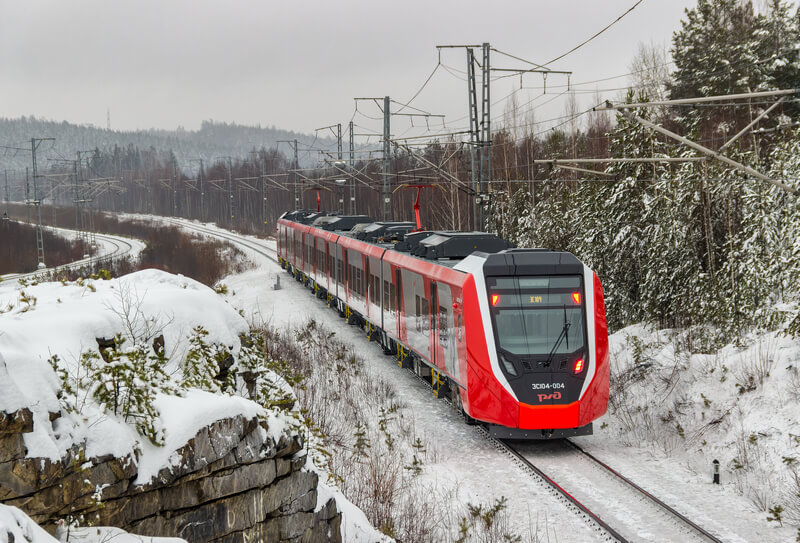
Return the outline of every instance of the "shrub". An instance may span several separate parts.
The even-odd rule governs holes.
[[[86,351],[81,354],[76,372],[71,374],[59,364],[59,357],[51,357],[50,362],[61,382],[60,399],[63,407],[69,412],[81,412],[88,397],[92,397],[109,412],[133,423],[140,434],[156,445],[163,445],[164,436],[158,420],[159,413],[153,404],[156,394],[160,392],[174,394],[179,393],[171,384],[163,369],[166,359],[162,353],[155,353],[142,344],[135,345],[130,349],[124,350],[125,339],[118,335],[114,339],[114,348],[105,351],[103,358],[95,351]]]

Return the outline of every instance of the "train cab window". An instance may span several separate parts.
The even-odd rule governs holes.
[[[422,318],[420,319],[422,324],[423,331],[430,330],[430,311],[429,300],[425,298],[421,298],[421,312]]]
[[[487,277],[490,311],[499,348],[515,356],[548,356],[551,352],[555,354],[566,354],[585,349],[586,341],[582,277],[577,276]]]
[[[421,331],[422,327],[421,322],[422,318],[421,305],[421,297],[417,295],[415,298],[415,303],[416,307],[415,316],[416,327],[417,331]]]
[[[457,331],[457,338],[459,342],[462,341],[463,333],[463,323],[462,316],[459,312],[458,316],[458,320],[456,329]]]

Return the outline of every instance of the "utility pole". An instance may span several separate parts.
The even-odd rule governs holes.
[[[75,229],[82,243],[82,254],[85,254],[85,244],[80,226],[80,219],[81,215],[80,210],[80,204],[78,178],[80,156],[80,152],[78,152],[78,160],[74,161],[73,182],[73,199],[75,207]]]
[[[337,123],[337,159],[339,163],[343,163],[343,156],[342,127],[341,123]],[[338,187],[341,191],[340,200],[340,207],[342,215],[346,212],[345,201],[345,187]]]
[[[385,95],[383,108],[384,118],[383,143],[383,189],[382,194],[383,204],[382,221],[391,221],[391,203],[390,180],[391,167],[390,120],[390,97]]]
[[[263,226],[265,233],[267,230],[267,208],[266,183],[267,157],[265,152],[264,155],[264,159],[261,165],[261,186],[262,208],[262,220]]]
[[[177,178],[176,180],[177,174],[176,160],[174,158],[172,162],[173,167],[172,180],[172,199],[173,205],[172,216],[177,218]]]
[[[487,41],[479,45],[436,45],[437,49],[465,48],[467,52],[468,116],[470,120],[470,152],[472,171],[473,211],[473,222],[475,230],[485,230],[487,226],[484,214],[484,206],[488,201],[488,196],[491,191],[492,174],[491,157],[491,124],[490,71],[517,73],[521,76],[526,73],[539,73],[545,77],[549,74],[569,75],[573,72],[553,70],[531,63],[536,67],[529,69],[507,68],[492,68],[490,62],[490,52],[492,48]],[[479,121],[477,103],[476,82],[474,49],[481,47],[482,53],[482,87],[481,116]]]
[[[37,176],[37,168],[36,151],[39,145],[43,141],[54,141],[54,138],[31,138],[32,167],[33,179],[33,189],[34,193],[32,203],[35,207],[36,213],[36,222],[37,259],[38,261],[37,267],[40,269],[46,268],[44,257],[44,251],[42,233],[41,208],[41,201],[38,194]]]
[[[8,218],[9,191],[8,180],[8,170],[4,170],[5,184],[4,200],[5,202],[5,218]]]
[[[349,160],[350,182],[350,214],[353,215],[357,214],[356,207],[356,193],[354,169],[354,158],[355,154],[354,147],[354,134],[353,121],[350,121],[349,126]]]
[[[298,143],[295,138],[293,147],[294,151],[293,173],[293,177],[295,189],[295,201],[296,209],[300,209],[302,207],[301,202],[301,195],[298,183],[298,174],[297,169],[299,169],[298,148]]]
[[[467,73],[468,95],[468,103],[470,126],[470,150],[472,201],[473,221],[473,227],[476,231],[481,229],[481,215],[482,207],[480,204],[480,192],[479,172],[477,166],[477,157],[479,141],[476,86],[475,81],[475,66],[474,53],[472,48],[467,48]]]
[[[294,160],[292,170],[292,178],[294,186],[294,191],[295,209],[297,210],[301,209],[301,204],[300,189],[298,183],[298,175],[296,170],[299,168],[298,163],[298,143],[296,139],[294,140],[278,140],[278,143],[287,143],[293,147],[294,155]]]
[[[147,171],[146,169],[147,177],[147,186],[149,214],[154,214],[154,207],[152,185],[151,174],[152,160],[152,156],[150,156],[147,163]]]
[[[485,219],[482,212],[483,206],[483,194],[491,185],[491,146],[490,107],[491,103],[490,96],[490,44],[486,42],[482,44],[483,54],[482,77],[482,110],[480,156],[480,170],[479,183],[478,187],[480,200],[480,207],[478,215],[478,231],[485,231],[486,228]]]
[[[200,164],[200,168],[198,174],[198,180],[200,195],[200,220],[203,221],[205,220],[204,192],[203,181],[203,159],[199,159]]]
[[[230,222],[232,225],[235,217],[234,199],[233,190],[232,165],[232,158],[227,156],[228,162],[228,188],[229,202]]]
[[[25,200],[27,213],[27,222],[30,223],[31,221],[31,210],[29,205],[27,205],[30,200],[30,189],[29,172],[29,168],[26,166],[25,196]]]
[[[52,198],[52,213],[53,211],[52,227],[55,229],[57,226],[56,221],[57,221],[56,198],[56,189],[55,180],[51,177],[50,183]]]

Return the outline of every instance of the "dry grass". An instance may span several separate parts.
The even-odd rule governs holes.
[[[294,331],[265,327],[260,331],[266,339],[266,349],[270,357],[285,360],[291,378],[299,383],[295,388],[300,408],[314,432],[312,454],[329,472],[330,478],[353,503],[360,508],[375,527],[398,541],[421,543],[451,541],[470,543],[494,541],[524,541],[519,537],[509,533],[510,518],[504,504],[458,504],[457,489],[441,482],[433,483],[425,475],[437,461],[436,447],[416,430],[413,418],[393,384],[374,371],[330,330],[311,320],[303,327]],[[535,526],[527,541],[539,541],[540,526]]]

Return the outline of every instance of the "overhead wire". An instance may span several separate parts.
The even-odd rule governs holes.
[[[605,27],[583,42],[574,47],[568,51],[543,64],[543,67],[562,59],[590,42],[599,36],[618,22],[631,12],[643,2],[643,0],[638,0],[637,2],[621,15]]]

